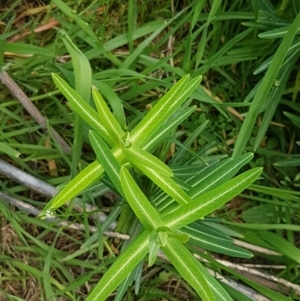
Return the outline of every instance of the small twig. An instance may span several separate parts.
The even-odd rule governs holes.
[[[0,74],[0,79],[3,85],[4,85],[9,89],[12,94],[23,106],[27,111],[34,119],[43,129],[47,129],[47,124],[46,120],[39,111],[36,107],[21,89],[16,83],[9,75],[6,71],[2,71]],[[55,138],[65,153],[70,154],[72,151],[71,147],[67,144],[63,138],[50,126],[50,129],[54,138]]]
[[[33,206],[26,203],[22,201],[16,199],[2,192],[0,192],[0,199],[14,206],[27,213],[37,216],[42,212],[38,209]],[[68,221],[63,221],[56,217],[47,216],[43,219],[48,223],[50,223],[56,226],[62,226],[66,228],[73,229],[80,231],[84,231],[86,229],[84,225],[76,223],[66,222]],[[123,234],[116,232],[109,231],[105,231],[104,230],[103,235],[111,237],[118,238],[123,240],[127,240],[130,238],[129,235]],[[89,232],[94,233],[98,231],[98,228],[94,226],[89,226]]]

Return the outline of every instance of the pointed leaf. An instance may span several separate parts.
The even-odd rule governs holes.
[[[101,165],[102,165],[105,171],[113,183],[114,185],[121,195],[123,195],[123,192],[120,181],[120,172],[121,166],[120,164],[112,153],[110,149],[103,140],[100,135],[99,135],[94,131],[89,131],[89,137],[93,148]]]
[[[114,144],[119,144],[120,138],[125,134],[120,125],[113,115],[100,94],[96,89],[97,88],[93,88],[92,90],[94,102],[95,102],[100,118],[101,122],[112,140],[116,143]]]
[[[125,167],[122,167],[120,172],[121,182],[122,187],[127,200],[133,210],[138,218],[145,228],[146,230],[151,231],[155,229],[160,226],[163,226],[164,224],[159,213],[157,211],[151,204],[139,188],[129,172]]]
[[[165,121],[174,114],[186,99],[186,98],[190,96],[199,84],[201,80],[201,77],[197,77],[188,83],[189,75],[182,78],[179,82],[175,84],[168,93],[166,93],[135,128],[131,133],[132,143],[142,147],[149,141],[149,135],[155,133],[158,128],[160,128]]]
[[[113,141],[109,136],[106,130],[103,126],[99,120],[99,116],[84,100],[81,96],[64,81],[61,77],[56,74],[52,74],[53,79],[56,85],[69,102],[72,109],[83,118],[86,122],[88,124],[98,133],[112,146],[115,145]]]
[[[95,161],[89,165],[83,170],[63,188],[63,190],[58,193],[58,195],[51,200],[42,211],[41,215],[45,214],[46,211],[56,209],[60,207],[70,200],[76,195],[77,195],[87,187],[97,180],[103,175],[104,171],[103,167],[101,165],[98,161]]]
[[[122,151],[127,158],[130,163],[134,166],[137,161],[139,165],[143,165],[149,168],[154,170],[158,173],[160,173],[164,175],[172,177],[173,173],[171,169],[164,163],[156,157],[148,152],[136,146],[132,145],[129,147],[124,147],[123,146]]]
[[[189,240],[192,244],[200,247],[207,250],[227,255],[235,257],[244,258],[250,258],[254,255],[249,251],[240,247],[234,245],[232,241],[228,239],[224,239],[214,235],[200,231],[189,226],[183,227],[180,231],[187,234],[190,238]]]
[[[93,290],[87,298],[86,301],[105,301],[109,296],[127,276],[143,258],[147,255],[148,251],[149,239],[149,234],[145,230],[125,251],[125,252],[118,257],[108,271],[103,275],[101,279]]]
[[[171,177],[158,173],[154,170],[142,165],[135,162],[135,166],[136,166],[150,179],[159,187],[169,195],[176,201],[180,204],[183,205],[188,203],[191,202],[191,199],[182,189]]]
[[[194,256],[186,249],[182,243],[174,239],[170,238],[167,243],[166,247],[161,247],[162,250],[183,278],[192,286],[202,299],[204,301],[211,301],[215,300],[210,288],[205,278],[201,272],[199,268],[200,262],[196,260]]]
[[[169,227],[173,230],[179,229],[193,222],[198,219],[202,218],[220,207],[240,193],[255,181],[259,176],[262,172],[262,168],[254,168],[230,180],[219,187],[216,188],[195,199],[190,203],[179,208],[173,212],[164,217],[165,222],[167,227]]]

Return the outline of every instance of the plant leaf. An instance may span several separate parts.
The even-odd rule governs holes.
[[[92,90],[94,102],[95,102],[100,118],[101,121],[108,134],[109,134],[111,139],[116,143],[114,144],[119,144],[120,140],[121,137],[125,134],[120,125],[111,112],[100,94],[96,89],[97,88],[93,88]]]
[[[134,163],[139,162],[138,165],[142,165],[148,167],[146,168],[152,169],[159,173],[163,174],[163,175],[172,177],[173,173],[171,169],[164,163],[156,157],[151,154],[148,152],[134,145],[129,146],[131,147],[124,147],[123,146],[122,151],[130,163],[134,166],[137,165]]]
[[[165,216],[164,219],[166,226],[170,228],[174,231],[183,227],[193,222],[198,219],[202,218],[208,214],[219,208],[234,197],[240,193],[255,181],[259,176],[262,172],[262,168],[254,168],[232,179],[220,186],[206,193],[195,199],[190,203],[179,208],[173,212]]]
[[[93,290],[89,295],[85,301],[105,301],[108,297],[120,284],[135,267],[148,253],[149,237],[149,233],[145,231],[125,250],[125,252],[118,257],[108,271],[103,275],[101,279]]]
[[[151,232],[158,227],[164,225],[164,224],[157,210],[153,207],[149,201],[142,192],[133,179],[128,170],[124,166],[121,169],[120,175],[122,188],[128,202],[138,218],[145,228],[147,230]]]
[[[86,123],[90,125],[93,129],[103,137],[105,141],[109,143],[109,145],[113,146],[114,142],[109,136],[106,130],[103,126],[99,120],[99,117],[96,111],[93,110],[77,92],[68,85],[60,76],[56,74],[52,74],[52,77],[55,83],[58,88],[67,99],[70,104],[71,108],[84,119]]]
[[[200,262],[196,260],[194,256],[186,249],[183,244],[175,239],[169,238],[167,243],[165,247],[161,247],[162,250],[183,278],[192,286],[202,299],[204,301],[211,301],[215,300],[215,299],[205,278],[201,272],[199,268]]]
[[[186,75],[171,88],[159,101],[148,113],[138,125],[134,129],[131,134],[132,143],[142,147],[149,141],[149,136],[154,134],[158,128],[160,128],[165,121],[174,114],[186,99],[186,98],[190,96],[199,84],[201,80],[201,75],[192,80],[188,84],[189,76],[190,75]]]
[[[154,170],[135,162],[135,165],[149,178],[159,187],[169,195],[176,201],[180,204],[183,205],[188,203],[191,202],[191,199],[174,180],[170,177],[163,174],[158,173]]]
[[[103,140],[100,135],[99,135],[94,131],[89,131],[89,137],[93,148],[96,154],[99,161],[107,174],[120,194],[123,195],[123,192],[120,181],[120,172],[121,166],[120,164],[112,153],[110,149]]]

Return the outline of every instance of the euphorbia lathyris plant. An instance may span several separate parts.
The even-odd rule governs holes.
[[[72,109],[83,118],[90,127],[89,138],[98,159],[87,167],[64,188],[49,204],[44,210],[44,214],[61,206],[88,186],[99,179],[105,174],[109,177],[115,189],[128,203],[141,223],[144,229],[135,240],[119,257],[102,278],[89,296],[87,300],[105,300],[144,258],[149,255],[149,266],[154,263],[160,248],[182,276],[205,301],[218,300],[232,300],[228,294],[194,257],[184,244],[189,238],[190,224],[206,216],[223,205],[241,192],[257,179],[261,172],[261,168],[254,168],[234,178],[230,179],[238,170],[252,158],[251,154],[244,155],[234,160],[229,160],[214,167],[223,172],[216,177],[216,172],[208,171],[209,184],[204,189],[196,188],[201,181],[198,176],[190,179],[190,189],[184,190],[174,179],[173,170],[163,162],[149,152],[155,148],[167,134],[178,125],[178,121],[172,117],[198,86],[201,78],[197,77],[191,80],[188,75],[184,77],[170,89],[147,114],[132,131],[125,131],[120,125],[97,90],[93,87],[93,96],[98,112],[94,111],[68,84],[57,75],[52,75],[56,85],[68,100]],[[133,168],[137,169],[157,185],[167,196],[164,209],[160,211],[157,206],[148,200],[129,172]],[[181,115],[186,117],[193,112],[193,108],[183,109]]]

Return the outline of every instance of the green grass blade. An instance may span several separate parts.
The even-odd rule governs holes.
[[[150,141],[145,144],[144,149],[146,150],[150,150],[154,147],[164,138],[168,135],[169,135],[172,130],[173,129],[180,124],[195,111],[195,105],[184,110],[180,110],[171,117],[167,123],[166,123],[160,128],[158,130]]]
[[[135,267],[148,253],[149,235],[147,232],[143,232],[126,250],[125,252],[118,257],[114,263],[107,272],[103,275],[101,279],[93,290],[87,298],[86,301],[105,301],[108,297],[120,284],[128,275]]]
[[[203,249],[235,257],[242,258],[250,258],[254,255],[249,251],[240,247],[236,246],[232,243],[230,239],[224,239],[218,236],[218,233],[208,233],[200,231],[191,226],[183,227],[180,231],[188,235],[189,237],[189,242]]]
[[[120,181],[120,172],[121,166],[120,164],[112,153],[110,149],[103,140],[100,135],[93,131],[89,131],[89,137],[93,148],[97,156],[97,158],[114,185],[121,195],[123,195],[123,192]]]
[[[299,248],[298,248],[289,242],[278,235],[274,233],[270,232],[261,232],[257,234],[260,235],[258,236],[276,248],[276,249],[287,257],[299,264],[300,262],[300,252]]]
[[[166,176],[172,177],[173,173],[171,169],[164,163],[156,157],[148,152],[136,146],[132,145],[129,147],[124,147],[123,146],[122,151],[127,158],[130,163],[134,166],[137,161],[138,165],[142,165],[147,167],[147,168],[155,170],[158,173],[160,173]]]
[[[121,183],[126,199],[137,216],[147,231],[151,231],[159,227],[164,225],[159,213],[156,210],[150,203],[149,201],[142,192],[133,179],[128,170],[122,166],[120,175],[121,179]]]
[[[196,260],[194,256],[184,247],[182,243],[174,239],[170,238],[167,243],[166,247],[161,247],[162,250],[180,274],[195,290],[199,295],[203,301],[211,301],[215,300],[210,288],[205,278],[201,272],[199,268],[200,262]]]
[[[61,77],[56,74],[52,74],[53,79],[56,85],[63,94],[67,99],[71,106],[73,110],[81,116],[85,121],[88,124],[98,133],[112,146],[115,145],[113,141],[109,136],[106,130],[103,126],[99,120],[99,117],[96,111],[95,111],[82,99],[80,95],[65,82]]]
[[[12,43],[1,41],[0,42],[0,51],[6,52],[10,52],[20,54],[25,54],[32,55],[36,54],[39,55],[48,56],[52,57],[54,54],[53,52],[45,48],[43,48],[33,45],[22,43]]]
[[[72,18],[83,31],[86,34],[92,39],[95,41],[99,41],[99,38],[98,38],[90,27],[88,23],[81,19],[80,17],[73,13],[69,6],[62,1],[60,0],[53,0],[53,1],[62,12],[69,17]]]
[[[257,117],[261,109],[264,105],[268,95],[273,85],[279,70],[290,47],[297,32],[297,30],[300,24],[300,13],[299,13],[289,29],[288,32],[283,39],[277,51],[276,52],[268,70],[260,85],[254,98],[249,111],[243,124],[238,136],[232,156],[235,157],[239,155],[243,152],[246,145],[252,132]]]
[[[78,94],[89,104],[91,94],[92,74],[91,68],[89,62],[85,56],[72,41],[65,31],[61,31],[63,37],[62,39],[71,56],[74,70],[75,82],[75,89]],[[78,114],[76,113],[74,123],[74,141],[72,151],[72,179],[77,173],[77,169],[79,160],[80,160],[82,148],[82,138],[84,126],[84,122]]]
[[[173,212],[165,216],[164,219],[166,226],[170,228],[175,231],[203,217],[217,209],[236,196],[253,183],[259,176],[262,172],[262,168],[254,168],[232,179],[220,186],[206,193],[195,199],[190,203],[179,208]]]
[[[110,137],[115,143],[117,145],[119,144],[120,140],[124,135],[125,133],[116,119],[109,109],[104,100],[98,91],[94,88],[92,90],[94,102],[95,102],[100,118],[101,121],[103,125]]]

